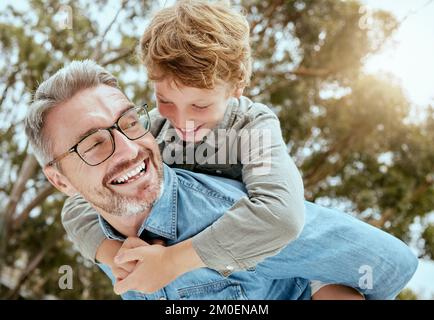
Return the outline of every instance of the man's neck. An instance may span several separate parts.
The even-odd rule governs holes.
[[[101,214],[107,222],[115,229],[119,232],[126,237],[137,236],[139,230],[143,223],[150,213],[150,209],[145,212],[141,214],[133,216],[117,216],[105,213],[105,212]]]

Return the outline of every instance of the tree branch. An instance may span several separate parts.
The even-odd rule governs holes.
[[[301,66],[300,65],[297,69],[290,71],[289,72],[289,73],[297,76],[318,77],[324,77],[329,75],[333,73],[333,71],[329,69],[312,69]]]
[[[9,76],[6,82],[6,86],[1,95],[0,96],[0,106],[1,106],[6,98],[8,92],[11,87],[15,82],[15,80],[16,76],[20,70],[17,66],[16,68]]]
[[[395,213],[395,209],[391,208],[387,208],[381,216],[381,217],[379,220],[373,219],[371,219],[366,222],[378,228],[383,228],[386,222],[390,220],[390,219]]]
[[[127,1],[122,1],[121,6],[118,10],[114,17],[107,27],[106,28],[101,36],[100,40],[97,45],[95,49],[94,53],[91,58],[93,60],[98,61],[101,59],[102,47],[103,44],[106,36],[118,18],[118,17],[121,12],[125,7]]]
[[[22,166],[17,180],[12,189],[11,194],[9,198],[9,202],[6,207],[5,214],[4,212],[4,217],[6,224],[10,220],[16,209],[16,207],[22,195],[25,190],[25,185],[27,181],[31,178],[35,171],[38,165],[36,158],[31,154],[27,154]]]
[[[135,51],[135,47],[131,47],[133,48],[124,48],[124,50],[120,50],[121,53],[120,54],[101,63],[101,65],[105,67],[106,66],[115,63],[120,60],[130,55]]]
[[[9,235],[11,229],[11,225],[12,217],[16,210],[17,205],[22,196],[25,189],[26,182],[31,178],[37,168],[38,164],[35,157],[31,154],[27,154],[22,166],[17,180],[13,187],[5,210],[0,216],[0,267],[6,253],[7,246]]]
[[[332,173],[330,170],[323,170],[326,163],[327,158],[331,155],[335,153],[339,153],[342,157],[349,151],[349,147],[355,139],[356,135],[354,134],[348,136],[344,139],[335,143],[326,151],[319,156],[319,159],[316,159],[316,163],[315,167],[305,174],[303,178],[306,189],[317,184],[320,181]],[[334,169],[338,166],[333,166]],[[342,152],[338,151],[342,149]]]
[[[257,25],[261,22],[263,22],[265,17],[269,19],[270,19],[273,14],[274,13],[275,13],[277,7],[282,5],[284,1],[280,0],[278,1],[273,1],[271,6],[269,6],[265,13],[261,16],[261,18],[253,22],[250,27],[251,34],[252,34]],[[268,28],[266,27],[264,28],[263,28],[261,32],[265,31]],[[268,26],[270,23],[267,24],[267,25]]]
[[[51,184],[47,182],[47,183],[31,202],[29,203],[17,217],[13,222],[12,229],[15,230],[19,229],[19,228],[27,219],[30,213],[33,209],[41,204],[49,195],[53,194],[56,190]]]
[[[53,245],[54,244],[52,244],[45,247],[34,257],[20,276],[20,277],[15,286],[9,293],[6,297],[6,301],[11,299],[15,300],[18,299],[20,292],[21,287],[22,287],[29,277],[31,275],[41,262],[48,251]]]

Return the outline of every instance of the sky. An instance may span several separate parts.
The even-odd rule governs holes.
[[[407,92],[408,96],[415,104],[422,105],[426,105],[430,102],[434,104],[434,1],[422,0],[363,0],[368,9],[384,9],[391,12],[401,21],[408,15],[392,39],[396,44],[390,43],[381,54],[379,54],[368,61],[366,69],[372,72],[390,72],[399,78]]]
[[[372,73],[380,73],[387,72],[392,74],[400,80],[410,101],[414,104],[419,106],[434,105],[434,1],[420,0],[362,0],[368,10],[383,9],[391,12],[401,21],[406,18],[392,38],[392,43],[388,44],[383,51],[369,59],[366,63],[366,71]],[[419,266],[408,286],[421,297],[427,299],[434,299],[434,262],[421,260]]]
[[[391,40],[381,52],[367,60],[365,70],[369,73],[391,73],[400,80],[409,98],[415,105],[424,106],[434,102],[434,0],[361,0],[366,6],[367,12],[371,10],[382,9],[392,12],[399,21],[405,19]],[[408,286],[423,298],[434,298],[434,262],[420,260],[419,268]],[[107,16],[111,16],[109,10],[115,12],[118,6],[118,0],[112,0],[107,7]],[[0,9],[10,3],[15,3],[11,0],[1,0]],[[172,0],[158,0],[160,6],[167,5],[173,2]],[[416,232],[420,228],[416,225]]]

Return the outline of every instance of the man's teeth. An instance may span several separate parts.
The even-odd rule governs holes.
[[[145,163],[141,163],[139,166],[132,170],[128,172],[123,176],[115,180],[114,181],[114,182],[119,184],[128,181],[131,177],[135,176],[146,169],[146,167]]]

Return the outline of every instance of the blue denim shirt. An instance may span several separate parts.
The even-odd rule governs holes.
[[[229,209],[236,201],[247,194],[243,185],[237,181],[193,172],[180,169],[173,169],[164,165],[164,190],[161,196],[154,205],[148,217],[143,223],[137,234],[140,238],[158,237],[164,237],[169,246],[189,238],[203,230],[215,221]],[[268,299],[279,300],[310,299],[310,290],[309,281],[301,278],[291,278],[275,279],[261,275],[254,270],[234,272],[230,276],[226,277],[211,269],[205,268],[200,268],[182,275],[162,289],[151,294],[145,294],[135,291],[130,291],[122,295],[123,299],[166,299],[174,300],[185,299],[211,299]],[[99,216],[101,226],[106,236],[110,239],[123,241],[125,239],[108,224],[103,218]],[[110,278],[114,283],[114,278],[109,267],[105,265],[98,265]]]

